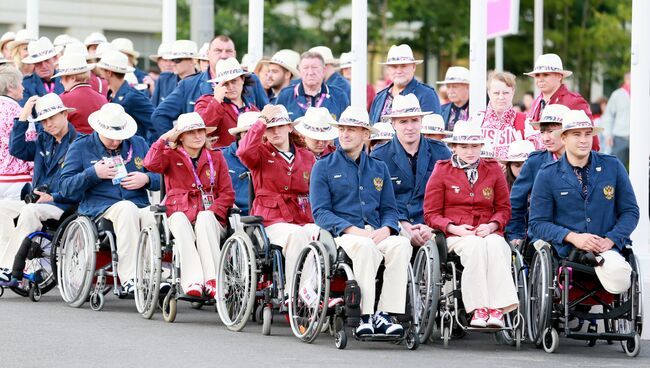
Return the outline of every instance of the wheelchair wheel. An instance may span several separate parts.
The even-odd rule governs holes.
[[[514,281],[517,288],[518,299],[520,303],[518,308],[504,315],[506,325],[513,328],[497,332],[497,341],[504,344],[515,346],[521,343],[525,330],[525,323],[524,318],[526,307],[525,307],[528,296],[528,291],[527,268],[523,256],[514,248],[513,252],[511,269]]]
[[[415,303],[420,327],[419,342],[426,342],[431,334],[435,324],[436,316],[438,309],[438,303],[440,295],[440,284],[441,278],[440,259],[436,245],[431,240],[419,249],[415,259],[413,269],[418,298]]]
[[[17,286],[10,288],[15,293],[23,297],[29,297],[33,301],[39,301],[41,295],[46,293],[56,286],[56,279],[53,273],[53,267],[51,261],[51,256],[53,248],[52,238],[49,234],[39,231],[29,235],[25,240],[29,242],[30,249],[27,258],[23,272],[24,277],[21,283]],[[38,289],[39,295],[33,299],[32,295],[37,292],[32,289]]]
[[[627,356],[631,357],[635,357],[639,354],[641,341],[640,340],[640,336],[637,332],[632,339],[626,341],[622,341],[623,347],[624,350]]]
[[[172,287],[166,295],[163,301],[162,311],[163,313],[163,318],[166,322],[170,323],[174,322],[177,314],[177,301],[175,297],[175,293]]]
[[[73,307],[77,308],[84,304],[90,292],[92,284],[96,260],[95,245],[97,237],[95,227],[88,217],[80,216],[70,223],[65,230],[60,251],[57,270],[59,282],[59,289],[62,297],[66,303]]]
[[[534,254],[529,283],[529,295],[527,299],[526,313],[528,332],[531,341],[539,347],[543,342],[546,343],[545,332],[550,325],[551,319],[553,291],[552,289],[553,271],[551,250],[545,245]]]
[[[244,232],[235,232],[225,243],[221,252],[221,258],[217,274],[218,286],[217,284],[216,302],[220,319],[229,330],[238,331],[244,328],[254,307],[257,278],[257,272],[255,253],[249,237]]]
[[[557,330],[551,327],[545,329],[542,338],[542,343],[544,350],[548,353],[554,353],[559,345],[559,336]]]
[[[347,335],[344,328],[335,332],[335,345],[338,349],[342,350],[346,348],[348,339],[347,340]]]
[[[297,338],[304,342],[311,343],[316,339],[326,318],[329,297],[330,279],[330,264],[329,256],[321,244],[312,242],[302,250],[296,263],[296,267],[293,277],[292,289],[289,294],[289,319],[292,331]]]
[[[266,336],[270,335],[271,331],[271,327],[273,320],[273,314],[272,307],[268,306],[264,306],[262,316],[263,314],[262,321],[262,334]]]
[[[135,302],[138,312],[146,319],[151,319],[156,310],[159,298],[161,272],[161,245],[160,236],[157,226],[153,225],[143,229],[141,233],[137,248],[137,253],[135,283]]]

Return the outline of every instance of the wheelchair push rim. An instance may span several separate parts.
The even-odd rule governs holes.
[[[414,262],[413,269],[415,286],[418,292],[415,294],[420,297],[416,301],[416,312],[419,316],[420,325],[419,342],[426,342],[431,334],[436,323],[436,317],[438,309],[438,303],[440,296],[440,281],[441,277],[440,260],[437,247],[430,241],[419,249]]]
[[[161,267],[161,246],[160,235],[156,226],[148,226],[141,231],[138,244],[137,253],[135,282],[136,286],[134,295],[136,307],[139,313],[146,319],[150,319],[155,312],[159,302]]]
[[[97,237],[95,228],[90,219],[86,217],[80,216],[69,224],[64,233],[59,255],[57,271],[59,283],[59,289],[62,297],[66,303],[73,307],[80,307],[86,300],[90,292],[96,259],[95,249],[95,245]]]

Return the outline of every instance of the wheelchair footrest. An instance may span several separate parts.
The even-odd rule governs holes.
[[[593,339],[601,340],[624,341],[630,340],[634,339],[636,333],[634,332],[626,334],[614,333],[574,333],[572,332],[566,335],[566,337],[569,338],[581,340],[595,340]]]
[[[360,341],[374,341],[381,342],[400,341],[404,338],[403,337],[402,335],[397,335],[375,334],[370,334],[361,336],[357,336],[353,331],[353,334],[354,338]]]
[[[489,333],[493,333],[501,331],[510,331],[514,329],[511,327],[506,327],[502,328],[496,327],[473,327],[470,326],[466,327],[467,332],[468,331],[478,332]]]

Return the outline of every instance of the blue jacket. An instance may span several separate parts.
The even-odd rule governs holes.
[[[109,101],[123,106],[125,111],[135,120],[138,126],[136,134],[149,141],[153,141],[159,137],[157,136],[154,137],[156,131],[151,116],[154,109],[148,97],[134,88],[133,89],[125,80],[117,92],[109,91],[108,98]]]
[[[341,236],[346,228],[353,226],[363,228],[366,224],[376,229],[386,226],[390,228],[392,233],[399,233],[399,214],[397,207],[388,169],[385,163],[378,159],[370,157],[363,150],[360,156],[358,164],[354,161],[340,148],[316,162],[312,170],[310,184],[310,200],[314,221],[320,227],[332,233],[336,236]]]
[[[531,193],[535,179],[541,167],[545,164],[554,161],[553,153],[544,150],[531,153],[522,168],[520,174],[515,181],[511,189],[510,197],[512,212],[512,217],[506,228],[506,234],[509,240],[520,239],[525,239],[526,235],[526,229],[529,207],[529,197]],[[528,239],[532,240],[537,239],[528,228]]]
[[[570,232],[589,233],[608,238],[614,242],[614,250],[621,250],[625,245],[630,244],[630,235],[637,225],[639,218],[639,208],[626,170],[616,157],[592,151],[589,169],[589,181],[587,189],[587,198],[583,197],[582,188],[565,155],[558,161],[546,164],[539,172],[533,186],[531,202],[530,227],[535,235],[551,243],[557,251],[560,257],[566,258],[573,246],[563,240]]]
[[[380,159],[387,165],[395,194],[400,221],[407,221],[413,224],[424,224],[423,205],[426,185],[437,161],[451,158],[451,152],[444,143],[426,138],[421,135],[417,157],[416,175],[414,177],[409,160],[404,149],[396,136],[390,141],[377,147],[372,151],[371,156]]]
[[[163,72],[156,81],[154,91],[151,97],[151,101],[154,108],[156,108],[167,96],[173,92],[179,81],[179,79],[177,75],[171,72]]]
[[[326,82],[327,85],[335,87],[345,92],[346,96],[347,96],[348,100],[351,100],[351,86],[348,80],[343,77],[339,72],[334,72]]]
[[[300,106],[299,102],[304,106],[309,106],[305,95],[302,83],[296,85],[285,87],[278,96],[276,104],[285,106],[289,113],[291,119],[295,121],[298,118],[304,116],[306,109]],[[324,107],[338,119],[343,111],[350,105],[350,101],[344,92],[336,87],[323,83],[321,89],[320,95],[312,99],[312,107],[319,101],[321,95],[326,95],[320,107]]]
[[[181,114],[186,113],[193,112],[195,103],[202,95],[209,94],[213,94],[213,89],[212,84],[207,82],[210,78],[210,69],[186,78],[179,82],[171,94],[157,106],[150,119],[156,123],[156,136],[158,137],[169,130],[173,127],[173,123]],[[253,101],[255,106],[260,110],[268,103],[268,98],[257,76],[251,73],[250,75],[255,82],[255,86],[244,88],[244,96]]]
[[[64,160],[71,144],[75,140],[77,133],[72,124],[68,123],[68,133],[62,138],[60,143],[56,144],[55,138],[51,135],[42,130],[41,124],[37,124],[38,135],[36,141],[26,141],[25,136],[29,124],[15,119],[13,127],[10,135],[9,150],[10,154],[24,161],[34,161],[34,171],[32,183],[33,188],[43,185],[47,185],[50,193],[54,200],[51,204],[65,210],[75,201],[67,199],[62,193],[61,180],[60,181]]]
[[[23,95],[23,99],[18,102],[22,107],[30,97],[35,95],[38,96],[43,96],[48,93],[45,88],[42,79],[35,73],[31,73],[33,74],[23,77],[23,83],[24,90]],[[61,78],[57,77],[52,79],[55,83],[55,85],[53,93],[60,94],[64,92],[64,86],[60,83],[60,79]]]
[[[139,68],[135,66],[135,70],[133,72],[136,77],[138,83],[144,83],[144,79],[147,75],[147,73]]]
[[[422,111],[431,111],[434,113],[440,113],[440,104],[438,96],[435,90],[430,86],[420,82],[413,78],[399,95],[407,95],[413,93],[418,98]],[[389,92],[393,86],[393,84],[380,91],[379,91],[373,100],[370,111],[370,123],[373,124],[381,121],[382,110]]]
[[[248,176],[243,179],[238,178],[243,173],[250,170],[244,165],[236,154],[237,149],[238,147],[237,142],[233,142],[232,144],[222,149],[222,152],[226,161],[231,179],[233,188],[235,191],[235,205],[242,211],[242,215],[244,216],[248,215],[249,209],[249,185],[250,179]]]
[[[149,184],[137,190],[126,190],[119,185],[114,185],[110,179],[100,179],[95,172],[94,164],[109,155],[105,147],[96,132],[89,135],[81,136],[74,141],[65,160],[61,176],[63,196],[72,200],[80,202],[79,209],[80,214],[94,217],[102,213],[112,205],[123,200],[128,200],[134,203],[137,207],[142,208],[149,205],[147,189],[154,191],[160,190],[160,178],[158,174],[148,172],[143,166],[143,161],[149,147],[141,137],[135,136],[122,142],[121,149],[121,155],[126,163],[127,172],[141,171],[146,173],[150,180]],[[132,157],[128,160],[129,152]]]

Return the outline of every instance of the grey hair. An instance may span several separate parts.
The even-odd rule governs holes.
[[[17,68],[11,64],[0,65],[0,95],[8,95],[10,88],[15,88],[19,86],[22,82],[23,77],[21,72]]]

